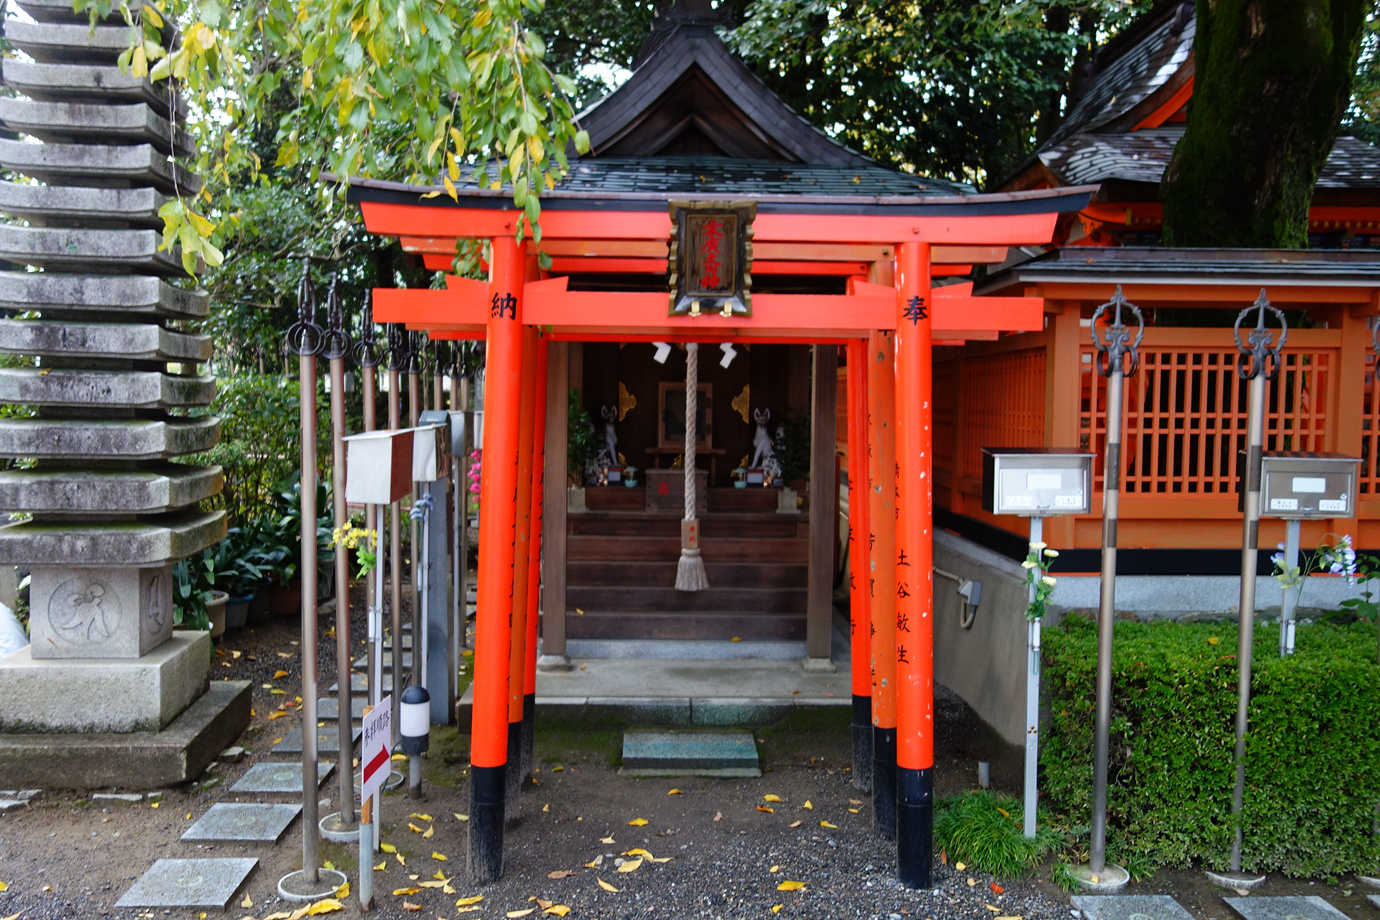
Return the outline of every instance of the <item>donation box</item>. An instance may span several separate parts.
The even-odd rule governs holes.
[[[1085,514],[1090,512],[1093,454],[1054,448],[983,448],[983,509],[990,513],[1041,517],[1068,514]]]

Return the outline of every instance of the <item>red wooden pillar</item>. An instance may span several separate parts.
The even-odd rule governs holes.
[[[898,502],[900,512],[895,562],[897,585],[896,656],[897,680],[897,821],[898,877],[905,888],[929,888],[932,884],[932,782],[934,726],[932,633],[933,497],[930,248],[928,243],[906,242],[897,249],[896,415],[897,421],[896,459],[900,484]]]
[[[868,554],[869,533],[868,450],[867,343],[863,338],[848,341],[846,353],[848,411],[849,563],[850,582],[849,589],[853,755],[852,783],[855,788],[869,794],[872,790],[872,740],[870,658],[871,615],[868,589],[870,569]]]
[[[475,644],[475,669],[471,750],[471,795],[468,856],[472,878],[481,884],[496,881],[503,872],[505,778],[508,749],[508,703],[515,526],[514,494],[516,489],[522,364],[522,305],[525,246],[506,236],[492,239],[490,280],[491,310],[486,324],[487,358],[485,397],[484,467],[481,482],[481,520]]]
[[[895,552],[896,543],[895,390],[892,334],[875,331],[869,339],[866,356],[869,409],[869,544],[868,583],[871,617],[870,655],[874,828],[885,840],[896,838],[896,671],[895,634],[897,610]]]
[[[511,612],[509,623],[512,633],[509,663],[508,710],[508,751],[505,810],[509,824],[520,819],[519,796],[523,774],[521,752],[525,676],[527,656],[527,622],[531,529],[531,517],[535,404],[532,394],[536,388],[536,364],[537,328],[525,325],[522,334],[522,365],[519,390],[520,397],[516,487],[512,499],[516,521],[512,579]]]
[[[533,764],[535,694],[543,527],[544,479],[547,405],[547,388],[549,341],[546,337],[538,337],[536,346],[534,386],[529,397],[535,401],[533,436],[533,451],[525,651],[526,659],[523,680],[523,704],[521,749],[523,777],[531,777]]]

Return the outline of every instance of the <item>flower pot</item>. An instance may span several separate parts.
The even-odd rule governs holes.
[[[568,488],[568,511],[573,512],[583,512],[587,510],[585,487],[579,486],[572,486]]]
[[[267,607],[269,612],[281,615],[292,616],[299,615],[301,610],[302,591],[300,578],[295,578],[286,585],[275,583],[270,585],[266,592]]]
[[[638,480],[634,479],[624,479],[623,484],[627,487],[636,487],[638,484]]]
[[[252,596],[246,596],[235,598],[230,598],[226,604],[226,620],[225,629],[230,630],[236,630],[244,628],[248,622],[250,607],[253,600]]]
[[[745,489],[748,484],[745,480],[735,480],[733,484],[735,489]]]
[[[216,639],[222,636],[226,631],[228,594],[222,591],[212,590],[206,605],[208,615],[211,622],[211,638]]]

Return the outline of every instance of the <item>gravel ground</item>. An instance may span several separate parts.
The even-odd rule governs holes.
[[[520,822],[507,831],[505,874],[499,883],[482,888],[468,883],[465,868],[468,738],[453,728],[435,730],[421,801],[394,792],[383,800],[382,839],[398,851],[377,858],[375,918],[496,918],[533,907],[532,920],[545,916],[542,902],[568,906],[571,918],[747,918],[754,917],[1072,920],[1069,897],[1049,883],[1049,866],[1026,880],[1000,880],[939,861],[932,891],[905,891],[894,880],[894,848],[874,835],[869,799],[851,788],[847,707],[757,730],[766,773],[755,780],[629,778],[616,773],[624,725],[538,724],[535,782],[522,791]],[[270,721],[268,717],[301,692],[296,621],[272,619],[225,638],[212,677],[253,680],[255,717],[242,743],[251,752],[241,763],[214,766],[202,781],[166,791],[159,805],[104,803],[74,793],[44,792],[30,807],[0,814],[0,919],[38,920],[98,917],[264,917],[296,907],[276,897],[277,879],[302,866],[301,826],[297,821],[276,845],[182,845],[177,837],[216,801],[291,801],[290,797],[232,796],[227,790],[254,762],[288,759],[267,754],[274,740],[298,723],[296,713]],[[112,905],[157,857],[253,856],[261,863],[225,910],[118,910]],[[939,700],[937,792],[954,794],[972,783],[976,758],[995,749],[965,706],[947,695]],[[1139,893],[1173,893],[1197,918],[1224,920],[1234,916],[1197,872],[1162,873],[1133,887]],[[1356,920],[1380,916],[1356,886],[1270,879],[1264,894],[1319,893]],[[356,847],[321,842],[319,855],[358,880]],[[322,616],[321,686],[334,680],[334,642],[324,636],[331,617]],[[1019,761],[995,759],[993,783],[1017,791]],[[635,848],[650,852],[632,872],[617,871]],[[362,917],[355,891],[335,917]],[[334,776],[322,786],[323,799],[335,797]],[[478,901],[462,910],[456,901],[481,895]],[[796,890],[779,890],[782,882],[802,882]]]

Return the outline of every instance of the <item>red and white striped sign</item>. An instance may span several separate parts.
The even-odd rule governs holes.
[[[362,767],[362,798],[369,798],[389,778],[391,757],[389,746],[391,735],[391,695],[383,697],[363,718],[361,759]]]

